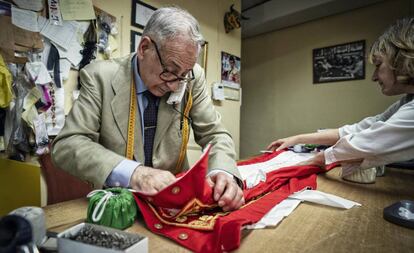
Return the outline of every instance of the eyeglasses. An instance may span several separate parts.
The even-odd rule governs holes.
[[[177,76],[175,73],[168,71],[166,67],[161,58],[157,44],[150,38],[150,41],[154,44],[159,61],[163,70],[159,75],[160,79],[166,82],[173,82],[177,81],[184,82],[189,82],[195,79],[193,70],[191,68],[191,71],[184,77]]]

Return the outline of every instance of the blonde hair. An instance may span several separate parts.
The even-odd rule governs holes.
[[[399,20],[391,26],[375,41],[370,50],[369,56],[369,60],[372,64],[374,56],[386,56],[389,60],[389,62],[395,73],[397,80],[403,83],[409,83],[414,84],[413,79],[414,81],[414,18],[405,18]]]

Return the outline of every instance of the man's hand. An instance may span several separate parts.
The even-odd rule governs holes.
[[[293,145],[298,144],[298,142],[296,136],[292,136],[286,138],[275,140],[277,141],[274,141],[268,145],[267,150],[278,151]]]
[[[138,166],[135,170],[131,177],[130,186],[135,190],[147,193],[148,194],[155,194],[164,188],[176,181],[175,176],[171,172],[144,166]]]
[[[223,172],[219,172],[207,178],[208,181],[211,186],[214,187],[213,194],[214,201],[218,201],[218,206],[222,207],[223,211],[229,211],[237,209],[241,207],[245,202],[242,190],[241,189],[236,182],[233,177]]]

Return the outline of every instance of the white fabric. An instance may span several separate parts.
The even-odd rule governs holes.
[[[410,160],[414,158],[414,104],[413,95],[407,95],[392,105],[383,113],[375,116],[366,118],[358,123],[351,125],[345,125],[339,129],[340,139],[335,145],[325,150],[325,159],[327,164],[339,161],[358,159],[363,159],[362,162],[346,162],[341,163],[344,175],[351,173],[354,170],[360,168],[368,168],[395,162]]]
[[[287,198],[278,204],[274,207],[259,221],[257,223],[245,226],[246,229],[260,229],[265,228],[269,226],[275,226],[280,223],[283,219],[293,212],[296,207],[303,201],[296,199]]]
[[[264,228],[270,226],[275,226],[280,223],[283,219],[285,217],[292,213],[299,204],[304,201],[345,209],[349,209],[355,206],[362,206],[359,203],[352,201],[330,194],[315,190],[304,190],[299,192],[294,193],[274,207],[258,222],[251,225],[245,226],[246,229],[259,229]]]
[[[346,209],[349,209],[355,206],[361,206],[361,204],[330,194],[315,190],[306,190],[298,192],[297,192],[289,196],[289,198],[292,198],[310,202],[329,206]]]
[[[268,226],[275,226],[283,220],[283,218],[288,216],[298,206],[300,202],[305,201],[341,208],[348,209],[354,206],[360,206],[360,204],[352,201],[347,200],[337,196],[314,190],[304,190],[293,194],[275,206],[258,222],[254,224],[245,226],[244,228],[251,229],[257,229],[264,228]],[[285,167],[292,166],[311,158],[316,154],[312,153],[296,153],[292,151],[286,151],[268,161],[247,165],[238,166],[239,171],[243,179],[246,180],[246,185],[248,189],[254,187],[262,181],[266,181],[266,173]]]
[[[246,184],[246,188],[249,189],[253,188],[261,182],[265,182],[267,177],[266,178],[266,174],[263,170],[259,169],[257,172],[257,173],[252,174],[245,180]]]
[[[249,178],[258,178],[262,177],[258,174],[264,173],[268,173],[275,170],[285,167],[292,166],[304,161],[311,159],[315,154],[313,153],[296,153],[292,151],[285,151],[270,160],[253,164],[237,166],[243,180],[247,180]]]

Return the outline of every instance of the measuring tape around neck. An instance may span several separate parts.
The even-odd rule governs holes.
[[[136,95],[136,89],[134,79],[132,75],[131,88],[130,100],[129,113],[129,117],[127,134],[127,138],[126,157],[131,160],[133,160],[134,150],[135,127],[136,113],[137,102]],[[179,172],[181,170],[183,163],[185,159],[187,146],[189,138],[189,126],[190,128],[189,119],[189,113],[192,106],[192,97],[191,90],[189,87],[187,91],[188,96],[186,105],[184,109],[183,125],[182,130],[182,140],[179,157],[176,164],[175,168],[175,172]]]

